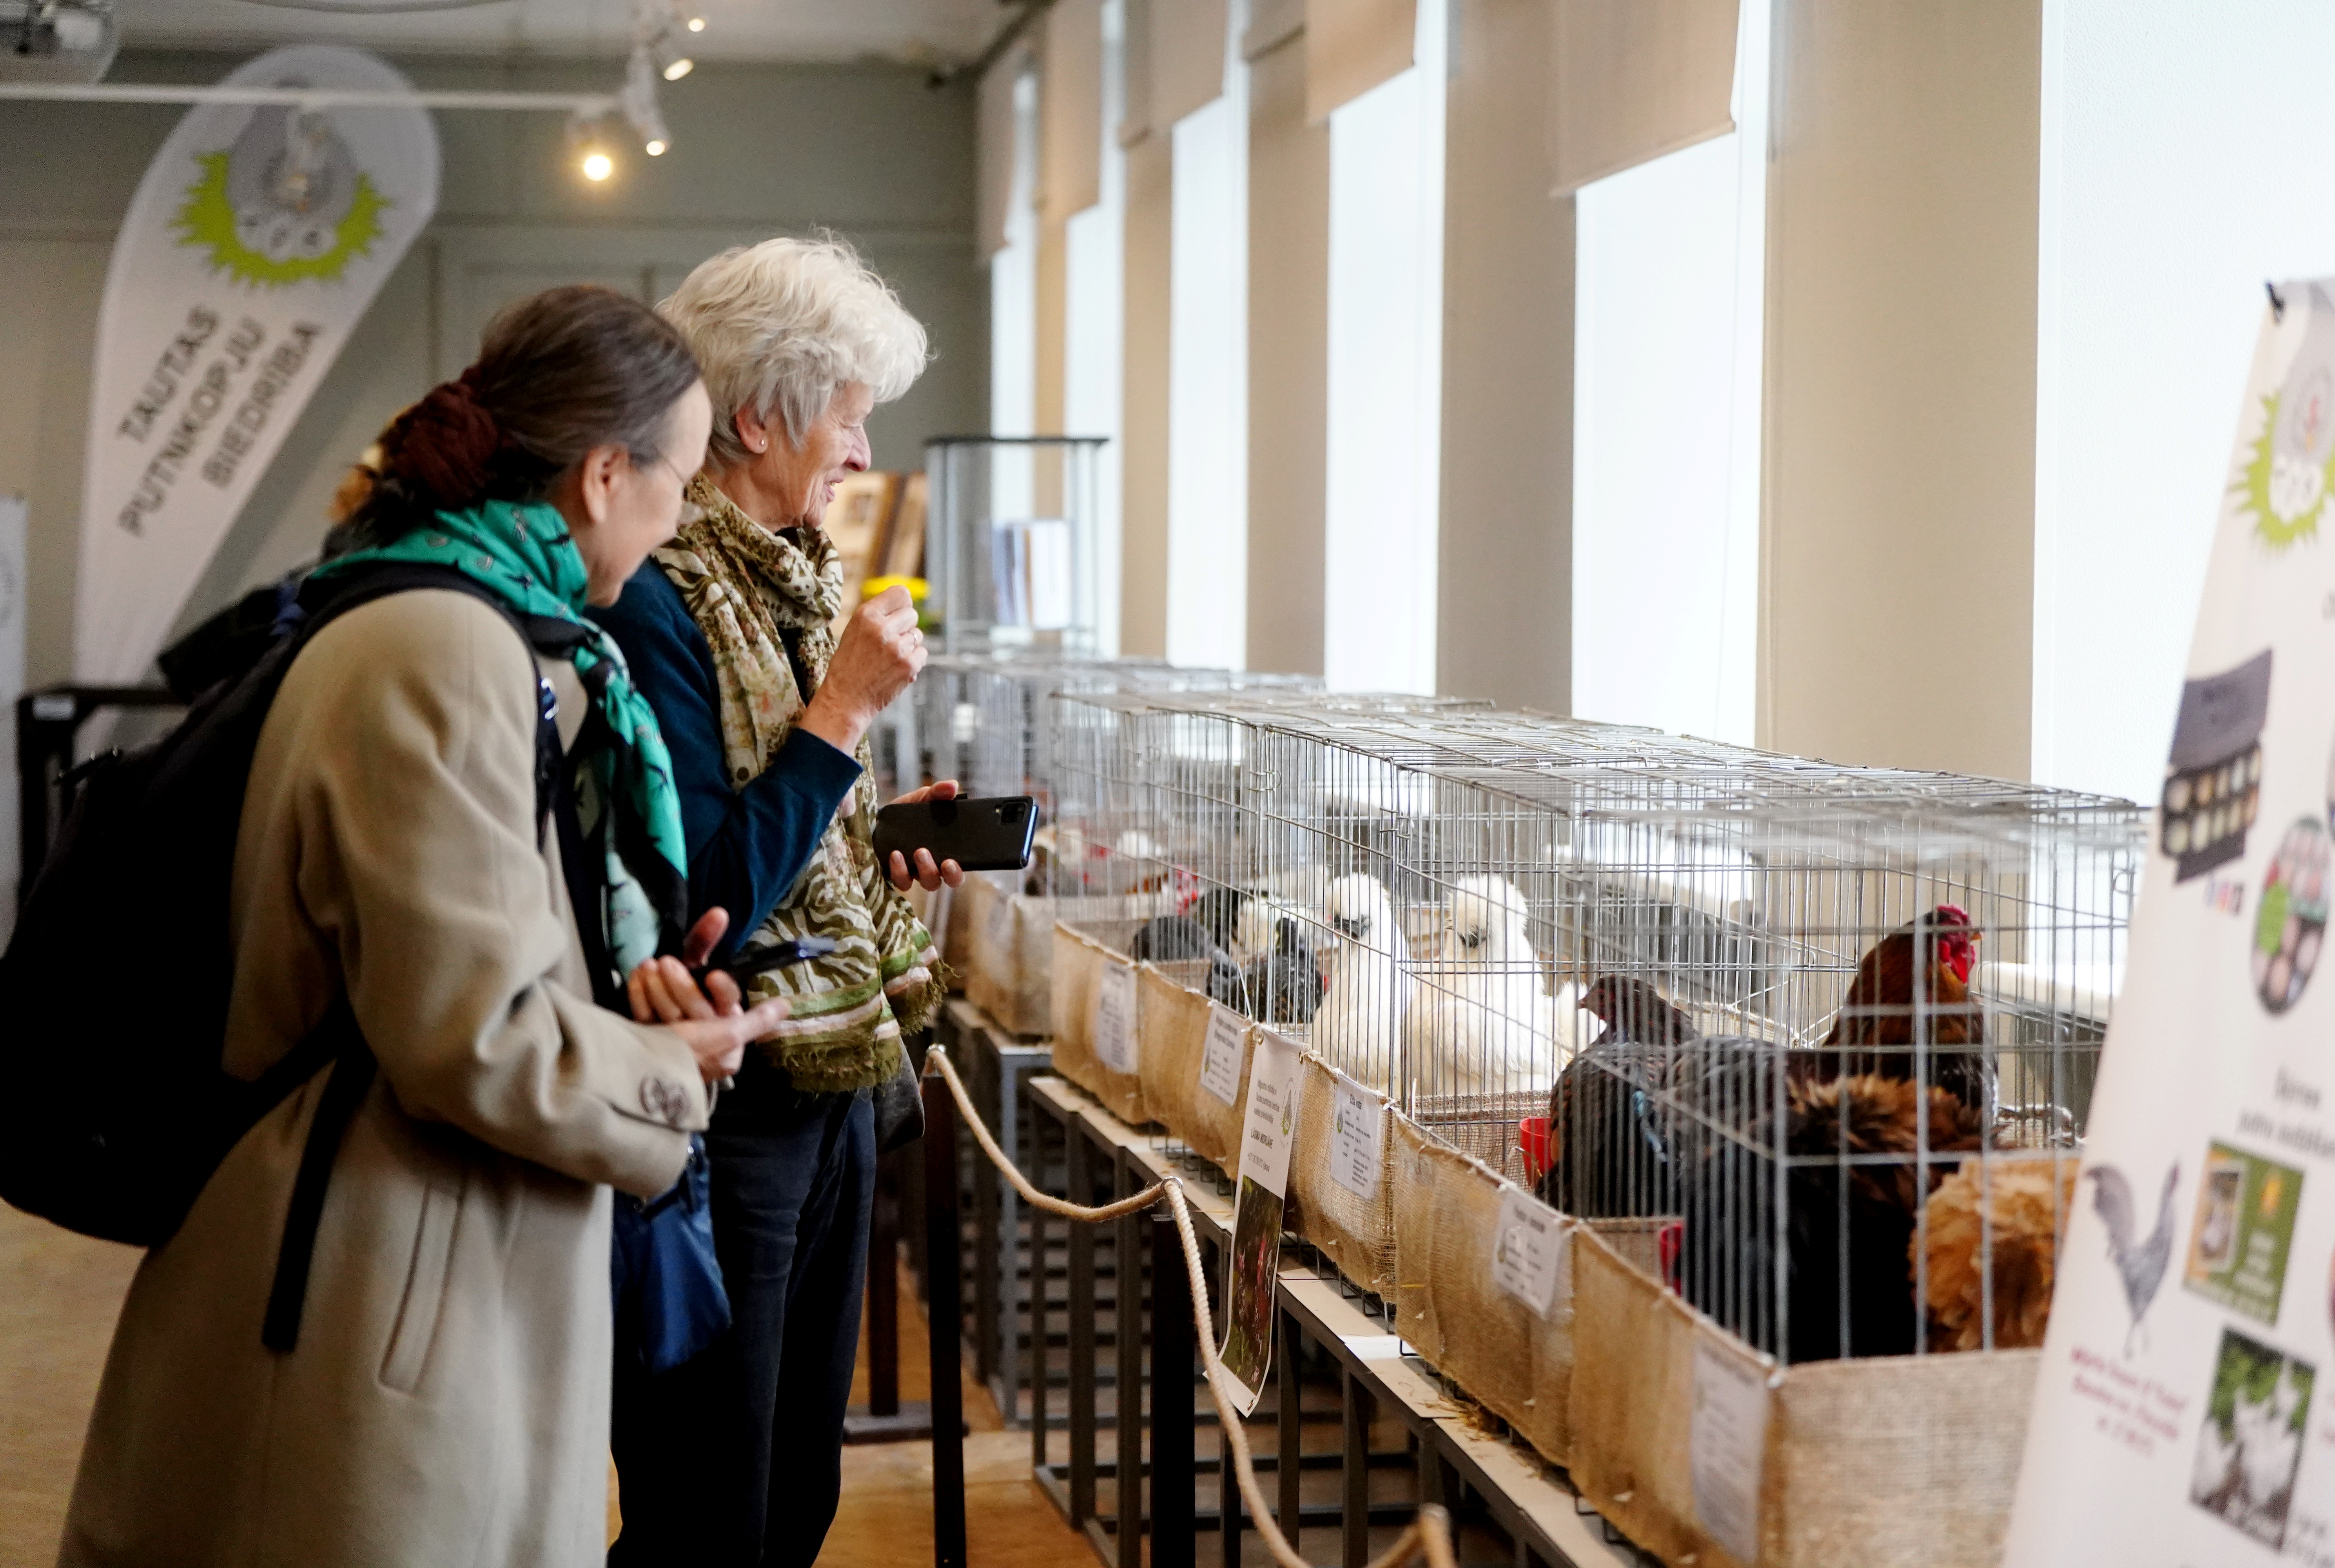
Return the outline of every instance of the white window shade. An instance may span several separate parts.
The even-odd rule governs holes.
[[[1045,210],[1056,219],[1065,219],[1095,205],[1100,198],[1103,101],[1103,0],[1057,0],[1047,17],[1042,90],[1042,165],[1039,193]]]
[[[1148,7],[1149,124],[1156,129],[1166,128],[1220,97],[1225,91],[1227,43],[1227,0],[1154,0]]]
[[[1585,184],[1728,132],[1735,127],[1730,112],[1738,27],[1738,0],[1555,0],[1549,133],[1555,195],[1567,195]]]
[[[1304,0],[1307,59],[1307,114],[1310,121],[1322,122],[1332,111],[1413,66],[1417,29],[1417,0]]]
[[[979,82],[976,109],[976,204],[978,255],[984,262],[1008,244],[1007,224],[1013,201],[1018,129],[1014,99],[1017,84],[1027,66],[1027,54],[1015,49],[993,63]]]

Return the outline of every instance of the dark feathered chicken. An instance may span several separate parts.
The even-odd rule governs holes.
[[[1823,1047],[1826,1052],[1794,1065],[1812,1082],[1846,1074],[1873,1074],[1906,1082],[1914,1079],[1916,1057],[1926,1060],[1925,1082],[1949,1091],[1975,1112],[1991,1114],[1996,1077],[1985,1047],[1983,1010],[1972,997],[1968,983],[1981,934],[1961,907],[1943,905],[1882,938],[1863,957]],[[1920,1005],[1916,1005],[1916,969],[1922,979]]]
[[[1164,964],[1205,961],[1207,966],[1204,984],[1210,998],[1245,1014],[1248,1011],[1248,995],[1240,966],[1212,939],[1205,925],[1186,915],[1163,915],[1153,918],[1138,929],[1129,944],[1129,955],[1135,960]]]
[[[1311,1021],[1323,994],[1325,976],[1312,943],[1307,940],[1299,921],[1284,916],[1275,918],[1273,948],[1244,967],[1242,976],[1253,1016],[1272,1024],[1305,1024]]]
[[[1704,1057],[1697,1081],[1680,1083],[1672,1145],[1681,1215],[1681,1290],[1687,1300],[1749,1342],[1793,1362],[1913,1352],[1924,1322],[1908,1253],[1918,1214],[1928,1195],[1983,1140],[1981,1115],[1943,1088],[1918,1089],[1909,1079],[1860,1072],[1813,1082],[1788,1070],[1779,1090],[1776,1073],[1803,1053],[1745,1042]],[[1785,1154],[1781,1195],[1774,1150],[1779,1121]]]
[[[1665,1097],[1685,1050],[1700,1040],[1691,1022],[1648,982],[1610,974],[1596,981],[1578,1003],[1605,1025],[1598,1040],[1569,1063],[1553,1089],[1550,1106],[1549,1166],[1536,1185],[1537,1195],[1558,1210],[1582,1217],[1657,1215],[1676,1213]]]

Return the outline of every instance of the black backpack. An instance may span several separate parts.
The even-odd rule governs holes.
[[[13,1014],[0,1053],[9,1093],[0,1099],[0,1200],[84,1234],[148,1247],[167,1241],[235,1142],[286,1096],[334,1062],[302,1155],[262,1338],[274,1350],[293,1349],[324,1190],[341,1137],[373,1077],[373,1061],[343,999],[317,1031],[254,1082],[233,1078],[220,1065],[234,963],[228,927],[229,886],[246,785],[268,708],[307,639],[343,613],[393,593],[426,588],[462,592],[496,606],[537,652],[565,658],[589,632],[564,620],[516,616],[481,585],[452,568],[400,563],[306,586],[272,637],[243,639],[239,665],[199,697],[170,732],[137,750],[107,753],[69,774],[72,805],[0,958],[0,989]],[[580,917],[584,856],[575,851],[573,791],[553,788],[564,775],[551,688],[541,681],[537,758],[538,822],[556,818]],[[129,1028],[92,1027],[97,1005],[130,1008]]]

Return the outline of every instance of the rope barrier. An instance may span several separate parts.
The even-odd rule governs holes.
[[[1225,1372],[1216,1348],[1216,1335],[1197,1235],[1182,1182],[1173,1175],[1129,1196],[1101,1206],[1080,1205],[1039,1190],[996,1144],[944,1048],[935,1044],[926,1054],[926,1070],[942,1077],[981,1150],[1024,1201],[1043,1211],[1075,1221],[1102,1223],[1148,1208],[1165,1198],[1177,1226],[1185,1256],[1199,1350],[1207,1386],[1231,1452],[1238,1489],[1255,1525],[1280,1568],[1315,1568],[1284,1536],[1256,1477],[1244,1423],[1222,1385]],[[1457,1568],[1447,1513],[1440,1507],[1425,1504],[1403,1534],[1370,1568],[1398,1568],[1423,1557],[1429,1568]]]

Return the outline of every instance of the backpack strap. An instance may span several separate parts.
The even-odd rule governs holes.
[[[377,1074],[377,1061],[366,1045],[344,992],[317,1029],[253,1086],[259,1104],[271,1107],[331,1061],[295,1180],[260,1336],[267,1350],[286,1354],[296,1348],[325,1196],[340,1144]],[[559,825],[563,873],[592,973],[595,1001],[607,1006],[611,970],[575,810],[572,779],[558,734],[557,693],[548,679],[538,673],[535,769],[537,839],[541,849],[548,823]],[[421,589],[460,591],[495,607],[527,641],[531,654],[568,658],[591,634],[589,629],[556,618],[518,615],[482,585],[457,570],[426,564],[395,564],[304,592],[296,639],[302,644],[342,614],[394,593]]]

